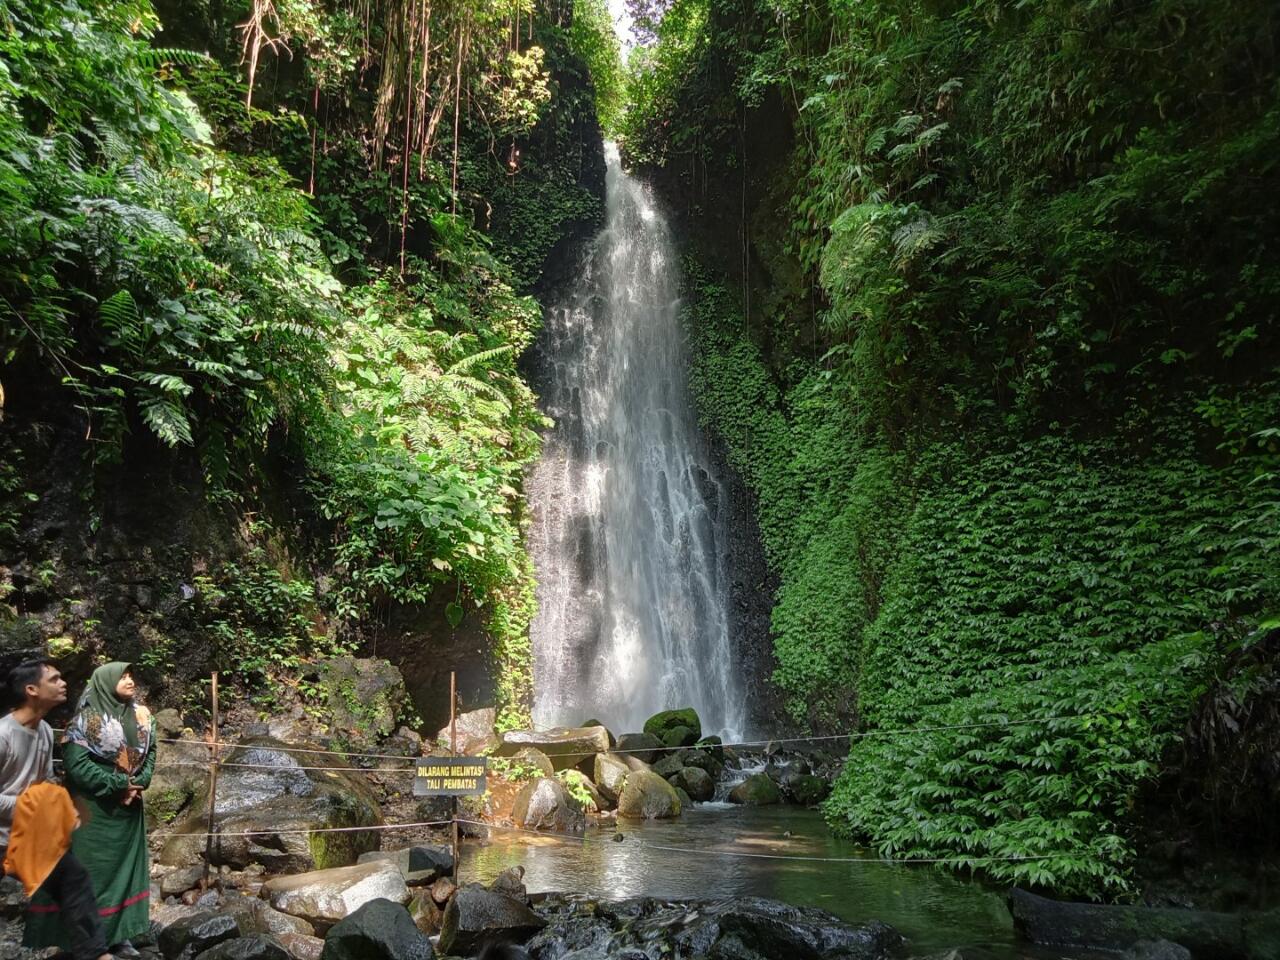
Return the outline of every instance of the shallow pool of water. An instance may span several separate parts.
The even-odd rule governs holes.
[[[617,830],[626,839],[613,842],[614,829],[590,830],[582,841],[492,829],[490,842],[464,842],[460,867],[460,882],[488,881],[508,866],[523,865],[529,892],[562,891],[612,898],[644,895],[667,898],[713,899],[734,896],[764,896],[795,904],[819,906],[853,923],[877,918],[893,925],[909,939],[911,952],[921,954],[959,946],[967,956],[1004,960],[1089,960],[1100,955],[1091,952],[1038,949],[1016,942],[1001,890],[930,867],[876,863],[868,851],[832,835],[817,812],[791,807],[749,808],[702,803],[677,821],[622,822]],[[774,857],[861,858],[854,862],[770,859]]]

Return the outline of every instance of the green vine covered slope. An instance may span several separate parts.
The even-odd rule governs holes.
[[[977,0],[943,4],[904,0],[799,5],[782,0],[675,0],[660,21],[657,43],[633,59],[624,151],[657,179],[682,215],[689,248],[686,295],[695,388],[704,417],[755,494],[766,555],[781,579],[773,617],[778,682],[804,726],[863,731],[826,811],[833,824],[891,856],[968,858],[963,865],[997,878],[1098,898],[1131,890],[1143,799],[1178,760],[1177,744],[1202,695],[1280,623],[1280,370],[1276,321],[1280,116],[1276,10],[1248,0],[1216,4]],[[1250,701],[1253,673],[1231,677],[1238,703]]]

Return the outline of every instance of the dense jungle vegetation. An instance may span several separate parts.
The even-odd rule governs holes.
[[[862,0],[635,0],[640,45],[624,65],[604,0],[155,0],[0,0],[0,538],[5,554],[3,630],[30,620],[73,652],[97,642],[163,671],[234,668],[247,691],[287,681],[302,663],[376,639],[396,608],[438,606],[448,627],[479,620],[491,643],[504,726],[528,720],[533,582],[522,481],[544,423],[517,361],[539,327],[537,294],[600,217],[600,126],[669,199],[687,247],[686,311],[699,412],[754,495],[765,552],[780,584],[773,613],[776,681],[798,730],[862,731],[825,813],[836,826],[894,857],[968,856],[985,875],[1094,898],[1131,891],[1141,825],[1152,808],[1178,804],[1189,824],[1273,841],[1280,597],[1280,89],[1277,9],[1261,0]],[[91,543],[129,483],[121,465],[160,462],[235,530],[239,547],[183,561],[195,592],[182,637],[165,609],[105,623],[64,572],[79,560],[30,519],[50,496],[25,465],[76,477],[77,544]],[[90,550],[83,578],[112,579]]]
[[[632,61],[631,102],[619,128],[631,161],[650,170],[680,210],[690,239],[687,311],[701,411],[756,494],[765,550],[781,579],[773,621],[780,684],[798,721],[817,728],[863,727],[827,812],[833,823],[891,856],[969,854],[988,875],[1095,897],[1129,890],[1143,808],[1159,781],[1194,822],[1274,841],[1264,813],[1278,783],[1267,756],[1274,736],[1274,632],[1280,623],[1280,374],[1277,347],[1280,103],[1275,6],[1247,0],[1208,5],[1174,0],[946,0],[794,3],[789,0],[677,0],[635,9],[657,40]],[[1043,727],[981,726],[1029,717],[1064,717]],[[883,738],[873,733],[913,726],[951,729]]]
[[[6,553],[43,492],[21,470],[24,455],[58,430],[78,438],[61,471],[81,475],[79,512],[91,539],[105,505],[123,496],[111,467],[130,460],[197,464],[199,497],[239,518],[247,552],[194,565],[197,649],[176,649],[171,625],[159,621],[149,642],[126,624],[109,640],[118,653],[172,669],[186,659],[235,671],[248,687],[357,640],[394,605],[449,593],[444,615],[451,626],[478,612],[492,636],[510,722],[527,710],[532,576],[521,533],[523,469],[536,454],[541,416],[515,363],[540,322],[530,290],[554,246],[595,221],[600,201],[590,160],[599,140],[591,72],[615,77],[601,95],[602,113],[615,108],[621,78],[616,41],[602,4],[581,3],[579,12],[522,1],[450,4],[292,0],[194,4],[5,0],[0,6],[0,347],[4,358]],[[46,628],[67,630],[66,645],[92,641],[102,620],[72,615],[86,600],[72,595],[52,614],[34,595],[59,589],[59,556],[5,580],[11,615],[42,609]],[[305,534],[272,529],[279,501],[287,499]],[[283,563],[278,545],[288,533],[297,563]]]

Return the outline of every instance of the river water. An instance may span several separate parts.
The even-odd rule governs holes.
[[[744,733],[740,670],[728,630],[726,558],[729,535],[722,510],[723,486],[699,429],[687,387],[685,343],[679,316],[679,263],[666,218],[647,187],[623,172],[615,146],[607,147],[606,223],[585,254],[577,280],[559,302],[548,306],[536,349],[535,381],[545,412],[555,421],[526,487],[533,516],[530,544],[538,581],[538,611],[531,628],[535,681],[534,723],[540,728],[599,720],[620,733],[639,730],[649,715],[673,707],[695,707],[705,732],[733,741]]]
[[[508,866],[523,865],[529,892],[564,891],[614,899],[642,895],[678,899],[713,899],[740,896],[763,896],[795,904],[821,907],[852,923],[878,919],[890,923],[909,939],[910,952],[917,955],[960,947],[966,960],[1092,960],[1115,955],[1032,947],[1016,942],[1001,891],[930,866],[882,864],[870,859],[852,863],[783,860],[718,854],[714,851],[795,857],[832,858],[873,857],[866,850],[832,835],[817,812],[795,807],[738,807],[725,804],[699,804],[675,821],[624,821],[616,828],[626,839],[613,843],[614,826],[589,830],[583,840],[491,830],[491,841],[464,843],[460,867],[461,882],[488,881]]]

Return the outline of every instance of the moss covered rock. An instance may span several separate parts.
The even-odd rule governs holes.
[[[618,802],[618,815],[623,818],[640,819],[664,819],[678,817],[683,807],[676,789],[659,775],[650,771],[631,771],[627,777]]]
[[[667,746],[683,746],[695,744],[702,736],[700,719],[692,707],[663,711],[650,717],[644,724],[643,732],[655,736]],[[679,728],[685,728],[679,736],[680,743],[668,743],[666,734]]]
[[[405,680],[397,667],[383,659],[342,657],[322,662],[319,666],[319,680],[329,720],[335,731],[350,736],[357,742],[366,742],[387,737],[394,733],[407,700]]]
[[[783,800],[782,793],[774,780],[764,773],[759,773],[751,776],[731,790],[728,796],[729,802],[738,804],[754,806],[780,804]]]

